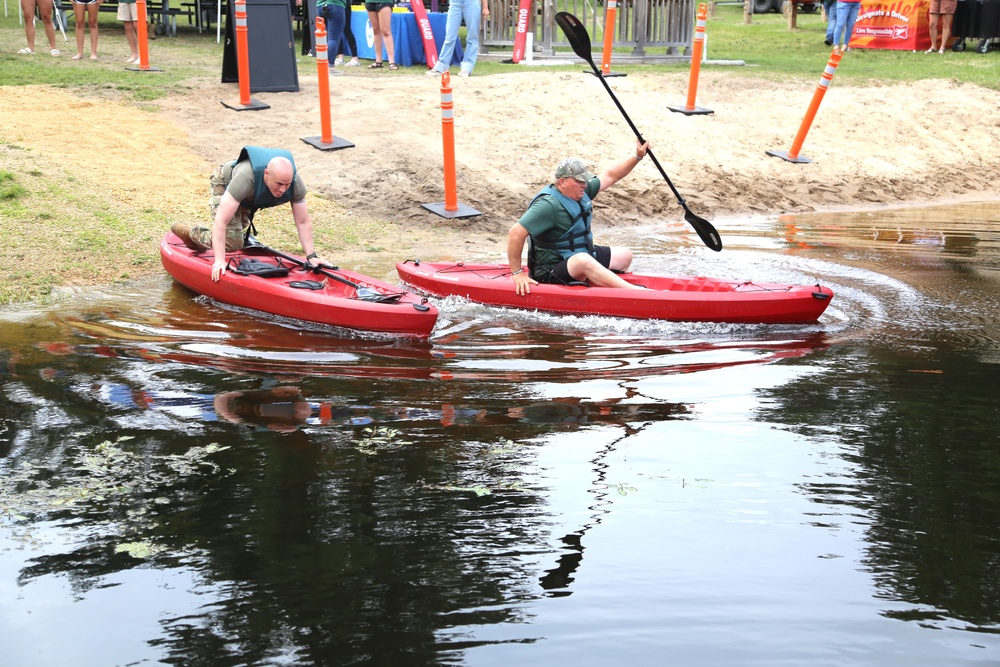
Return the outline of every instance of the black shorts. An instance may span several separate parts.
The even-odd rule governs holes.
[[[568,284],[579,281],[570,275],[567,268],[568,260],[565,260],[555,265],[534,271],[532,277],[540,283],[559,284]],[[594,256],[600,264],[606,268],[610,268],[611,254],[611,248],[607,246],[594,245]]]

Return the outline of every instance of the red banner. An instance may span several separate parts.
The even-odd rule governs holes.
[[[855,48],[889,49],[894,50],[925,50],[930,46],[928,13],[929,9],[929,0],[903,0],[887,1],[867,0],[862,2],[849,46]]]

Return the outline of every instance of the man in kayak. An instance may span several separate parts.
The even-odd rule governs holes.
[[[293,219],[308,263],[312,266],[334,266],[318,256],[314,249],[312,223],[305,200],[306,188],[296,171],[291,152],[284,150],[248,146],[243,148],[237,159],[221,165],[210,178],[212,193],[210,200],[213,223],[211,228],[199,226],[191,227],[183,223],[174,223],[170,230],[189,247],[196,250],[214,249],[212,280],[219,281],[227,268],[226,253],[243,248],[245,235],[257,210],[277,206],[290,201]]]
[[[595,177],[578,158],[567,158],[558,164],[555,171],[555,182],[542,189],[534,198],[526,211],[508,233],[508,260],[517,294],[529,294],[531,284],[545,283],[562,284],[585,281],[594,286],[639,289],[643,288],[629,283],[614,273],[627,270],[632,260],[632,252],[626,248],[594,245],[590,222],[593,210],[592,198],[628,175],[645,156],[650,144],[637,142],[635,153]],[[531,240],[526,267],[522,263],[523,249],[529,236]]]

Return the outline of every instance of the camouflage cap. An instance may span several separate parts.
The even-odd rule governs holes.
[[[557,180],[561,178],[568,177],[586,183],[595,175],[588,170],[582,161],[576,158],[566,158],[556,166],[555,177]]]

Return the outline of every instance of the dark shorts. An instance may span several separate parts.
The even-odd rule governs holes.
[[[365,2],[365,10],[373,12],[377,12],[383,8],[388,7],[392,7],[394,3],[392,2]]]
[[[568,271],[568,259],[545,269],[536,270],[533,274],[532,277],[541,283],[558,284],[566,284],[577,282],[577,279],[573,278]],[[595,257],[600,264],[606,268],[610,268],[611,254],[611,248],[607,246],[594,245]]]

